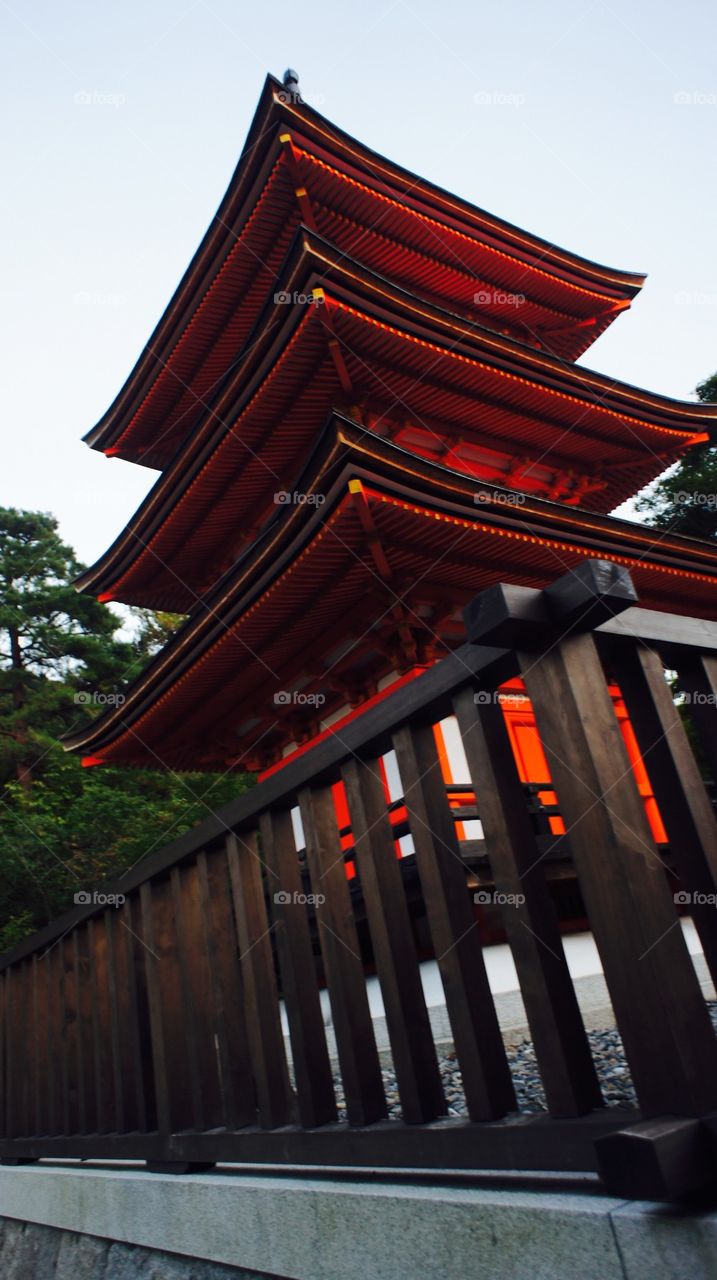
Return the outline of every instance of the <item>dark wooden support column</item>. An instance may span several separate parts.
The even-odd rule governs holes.
[[[662,661],[655,651],[644,646],[628,644],[614,647],[609,663],[616,676],[659,806],[682,889],[692,897],[690,908],[713,980],[717,984],[717,910],[715,904],[717,889],[717,822],[679,713],[665,679]],[[717,719],[717,710],[712,706],[712,717]]]
[[[570,840],[575,866],[643,1113],[647,1118],[667,1115],[698,1116],[711,1112],[717,1103],[717,1043],[686,946],[662,864],[650,832],[593,637],[577,627],[591,626],[634,601],[634,590],[619,567],[600,562],[592,578],[586,565],[544,593],[524,588],[490,588],[468,609],[469,639],[475,643],[507,643],[516,651],[519,669],[531,701]]]
[[[218,847],[198,855],[199,890],[203,931],[211,978],[211,1001],[214,1022],[213,1039],[220,1068],[225,1122],[230,1129],[247,1125],[255,1125],[257,1121],[257,1105],[246,1021],[246,1004],[242,978],[226,848]]]
[[[152,888],[149,882],[140,887],[141,919],[141,942],[144,949],[143,954],[150,1024],[155,1101],[158,1131],[162,1134],[168,1134],[172,1128],[167,1081],[167,1059],[163,1026],[162,1009],[157,974],[160,958],[155,949],[155,934],[153,918],[153,903]]]
[[[534,834],[501,707],[495,700],[477,706],[470,686],[456,695],[453,703],[473,783],[495,887],[508,901],[501,914],[514,960],[551,1115],[565,1117],[581,1115],[602,1104],[601,1094],[575,991],[565,958],[557,913],[545,879],[542,858]]]
[[[466,871],[458,847],[454,821],[449,808],[432,728],[426,726],[413,730],[407,726],[397,731],[393,738],[435,955],[444,987],[447,1008],[462,1076],[469,1115],[474,1120],[496,1118],[517,1107],[510,1073],[485,967],[477,925],[466,881]]]
[[[274,891],[272,909],[284,1000],[288,1019],[301,1122],[307,1129],[336,1121],[337,1114],[332,1075],[319,994],[316,963],[313,952],[306,906],[300,901],[304,893],[290,809],[274,812],[267,812],[260,817],[262,854],[267,865],[274,875],[270,877]]]
[[[258,1104],[260,1125],[268,1129],[287,1124],[293,1119],[293,1099],[288,1076],[270,936],[270,926],[265,905],[261,862],[258,853],[256,832],[227,835],[226,847],[238,936],[246,1015],[246,1022]]]
[[[353,759],[344,766],[342,774],[348,800],[357,864],[383,999],[404,1120],[409,1123],[426,1123],[447,1111],[410,921],[378,759],[362,762]]]
[[[570,839],[577,873],[643,1112],[649,1115],[700,1114],[717,1105],[717,1045],[669,890],[663,864],[654,845],[593,639],[586,634],[571,636],[543,657],[521,654],[521,667]]]
[[[299,798],[312,890],[316,897],[316,911],[321,947],[330,999],[348,1118],[352,1125],[365,1125],[384,1118],[387,1111],[380,1066],[368,1001],[364,970],[341,849],[331,787],[302,790]]]
[[[691,653],[685,651],[674,659],[681,687],[687,696],[690,719],[694,725],[715,785],[717,785],[717,657],[695,651]]]

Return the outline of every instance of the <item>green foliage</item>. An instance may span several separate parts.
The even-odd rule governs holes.
[[[29,784],[46,748],[47,735],[57,737],[88,714],[74,702],[75,692],[91,688],[110,693],[120,687],[126,671],[135,659],[131,646],[114,639],[118,619],[92,597],[80,596],[71,584],[81,568],[72,550],[59,539],[56,521],[50,515],[0,508],[0,786],[13,777]]]
[[[250,785],[249,775],[176,774],[167,772],[82,767],[79,758],[66,754],[58,739],[103,707],[88,695],[118,693],[172,634],[179,620],[170,615],[133,610],[138,632],[130,642],[115,638],[121,620],[106,606],[76,593],[70,582],[82,570],[71,549],[61,542],[52,516],[0,508],[0,950],[10,947],[28,933],[73,907],[75,893],[114,877],[154,849],[177,838]]]
[[[717,448],[706,445],[689,450],[675,468],[657,482],[636,504],[637,509],[646,515],[650,524],[658,528],[710,540],[717,540]],[[698,385],[695,392],[702,403],[717,403],[717,372]]]
[[[703,403],[717,403],[717,372],[698,384],[696,390],[696,394],[699,401]]]
[[[75,894],[113,878],[154,850],[172,841],[222,806],[250,784],[247,775],[175,774],[101,767],[85,769],[76,757],[67,755],[57,743],[48,739],[41,777],[34,780],[29,792],[17,781],[6,786],[0,818],[0,951],[13,944],[19,937],[73,907]]]

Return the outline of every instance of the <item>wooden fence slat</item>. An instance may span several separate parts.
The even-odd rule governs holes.
[[[83,1065],[80,1042],[79,1027],[76,934],[74,929],[59,945],[63,978],[63,1032],[66,1049],[65,1055],[66,1085],[65,1110],[66,1114],[66,1132],[71,1134],[81,1132],[80,1115],[80,1084]]]
[[[171,1131],[170,1101],[167,1080],[168,1068],[163,1025],[161,999],[157,971],[160,961],[155,949],[152,909],[153,905],[153,888],[151,882],[145,882],[140,888],[141,918],[141,941],[145,951],[144,965],[150,1022],[154,1088],[158,1130],[165,1135]]]
[[[19,1134],[31,1133],[30,1106],[29,1057],[32,1033],[30,1015],[31,1010],[28,978],[30,971],[30,960],[22,962],[18,970],[17,999],[17,1041],[19,1068],[16,1079],[17,1130]]]
[[[32,971],[32,1033],[31,1052],[33,1060],[31,1065],[32,1075],[32,1120],[34,1134],[47,1132],[42,1123],[46,1064],[43,1051],[43,1031],[41,1002],[42,998],[41,987],[42,969],[35,953],[31,959]],[[0,1056],[2,1051],[0,1046]]]
[[[122,1046],[123,1041],[131,1035],[130,1021],[126,1013],[120,1011],[120,967],[116,930],[122,927],[117,921],[115,911],[109,908],[105,912],[104,917],[107,945],[107,971],[110,1032],[110,1048],[112,1068],[112,1089],[117,1132],[121,1133],[128,1128],[128,1108],[126,1102],[127,1095],[132,1093],[132,1080],[130,1076],[125,1080]],[[127,980],[125,967],[123,977]]]
[[[98,1131],[115,1131],[119,1128],[115,1100],[112,1020],[110,1007],[109,948],[107,921],[111,909],[88,922],[90,965],[90,986],[91,990],[97,1124]]]
[[[17,1050],[19,1028],[17,1012],[17,994],[19,966],[12,966],[6,973],[6,1020],[8,1053],[6,1079],[6,1091],[4,1099],[5,1121],[6,1134],[10,1137],[18,1136],[18,1121],[19,1109],[17,1099],[17,1081],[19,1057]]]
[[[494,701],[476,706],[470,686],[454,697],[453,704],[474,788],[496,890],[514,903],[503,908],[502,918],[513,956],[550,1113],[557,1117],[579,1116],[602,1104],[602,1099],[589,1044],[565,956],[558,917],[543,871],[543,863],[528,810],[501,706]]]
[[[128,896],[125,903],[111,913],[111,952],[116,977],[115,1014],[120,1031],[119,1056],[122,1074],[122,1094],[125,1129],[144,1131],[159,1127],[154,1076],[154,1061],[147,973],[144,959],[146,952],[142,937],[142,906],[140,893]]]
[[[7,1028],[8,1016],[8,1002],[7,998],[9,969],[0,975],[0,1137],[4,1138],[9,1136],[7,1121],[8,1073],[8,1055],[11,1051],[11,1046],[8,1040]]]
[[[445,992],[446,1004],[463,1081],[468,1112],[472,1120],[497,1118],[518,1107],[484,962],[478,930],[443,780],[432,727],[426,726],[414,730],[403,726],[393,738],[433,945]]]
[[[30,1011],[28,1000],[28,961],[23,961],[16,969],[14,1017],[15,1029],[14,1043],[18,1064],[14,1079],[14,1102],[13,1106],[16,1134],[25,1135],[31,1131],[29,1125],[29,1095],[27,1062],[30,1046],[31,1027],[29,1015]]]
[[[279,1010],[279,1002],[262,877],[262,866],[258,851],[256,831],[241,834],[241,841],[234,833],[228,834],[226,846],[239,943],[248,1036],[261,1126],[270,1129],[289,1123],[293,1119],[294,1102],[289,1080]]]
[[[690,1115],[710,1111],[717,1101],[717,1043],[682,934],[662,864],[651,837],[593,637],[587,633],[568,637],[543,655],[520,654],[520,665],[569,835],[575,867],[643,1113],[647,1117],[663,1114]]]
[[[98,1131],[95,1065],[94,1025],[90,971],[89,933],[91,921],[72,931],[73,953],[78,1071],[78,1119],[79,1131],[83,1133]]]
[[[158,958],[155,969],[159,989],[165,1050],[167,1062],[167,1087],[169,1096],[171,1124],[173,1131],[196,1128],[193,1085],[186,1031],[186,1005],[180,960],[181,941],[171,874],[153,887],[152,902],[153,948]]]
[[[3,1096],[4,1128],[7,1137],[17,1137],[16,1119],[17,1115],[15,1104],[15,1080],[17,1071],[18,1057],[16,1048],[17,1040],[17,1031],[15,1015],[16,1001],[15,995],[17,966],[12,966],[5,971],[5,1017],[7,1056],[5,1078],[5,1088]]]
[[[713,901],[717,890],[717,822],[681,718],[665,679],[662,662],[657,653],[642,646],[619,647],[611,656],[611,668],[615,673],[668,836],[669,844],[682,889],[691,893],[693,900],[690,909],[713,980],[717,984],[717,912]],[[717,720],[717,710],[712,706],[712,716]]]
[[[685,649],[682,654],[670,659],[677,670],[680,686],[688,696],[688,713],[697,733],[700,744],[711,773],[713,781],[717,786],[717,657]]]
[[[381,1072],[367,995],[364,971],[343,860],[331,786],[303,790],[298,798],[306,841],[307,859],[313,893],[316,897],[316,915],[349,1123],[353,1125],[367,1125],[385,1117],[387,1112]]]
[[[212,1129],[227,1124],[221,1079],[222,1068],[214,1004],[214,981],[211,969],[211,952],[206,928],[203,896],[205,888],[204,875],[197,859],[185,867],[182,874],[183,922],[186,952],[189,962],[187,966],[186,983],[192,1007],[200,1097],[200,1127]],[[229,899],[230,889],[227,875],[224,895]]]
[[[302,1125],[312,1128],[337,1120],[337,1113],[332,1074],[320,1001],[316,963],[313,950],[306,907],[296,896],[304,893],[290,810],[263,813],[260,822],[262,855],[271,872],[270,883],[274,889],[272,915],[276,925],[274,932],[290,1035],[299,1114]]]
[[[66,1132],[64,1121],[66,1084],[64,1066],[64,1039],[62,1033],[61,961],[59,944],[54,944],[45,954],[43,963],[46,969],[46,984],[48,995],[48,1041],[47,1045],[48,1061],[51,1065],[48,1072],[48,1101],[50,1133],[60,1135]]]
[[[344,767],[342,774],[348,802],[358,871],[382,994],[403,1116],[406,1123],[427,1123],[447,1111],[410,920],[378,758],[365,762],[351,760]]]
[[[235,919],[233,914],[229,871],[225,847],[208,853],[201,852],[197,858],[202,919],[212,984],[212,1005],[224,1119],[224,1123],[231,1128],[255,1124],[257,1119],[257,1105],[246,1022],[246,1012]]]
[[[199,1011],[196,1004],[193,975],[200,958],[197,953],[197,939],[191,926],[192,906],[189,900],[193,892],[197,891],[196,881],[188,878],[190,869],[174,867],[170,877],[176,944],[176,953],[182,1010],[183,1068],[187,1073],[192,1109],[192,1126],[199,1131],[204,1127],[204,1100],[199,1061],[199,1036],[198,1031]]]

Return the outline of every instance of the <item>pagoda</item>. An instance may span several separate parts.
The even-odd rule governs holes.
[[[160,472],[151,491],[110,548],[78,583],[99,598],[187,614],[184,624],[117,705],[67,740],[91,764],[217,770],[273,771],[465,641],[461,608],[483,588],[501,580],[540,588],[586,557],[605,557],[629,568],[644,606],[717,619],[717,549],[707,542],[653,530],[606,514],[697,444],[713,439],[717,406],[683,403],[614,380],[575,363],[639,292],[644,276],[599,266],[471,206],[369,150],[301,101],[295,72],[267,78],[242,154],[221,205],[154,333],[112,406],[86,438],[91,447]],[[519,727],[530,722],[530,710],[516,687],[513,747],[520,756]],[[548,772],[534,753],[519,761],[523,777]]]

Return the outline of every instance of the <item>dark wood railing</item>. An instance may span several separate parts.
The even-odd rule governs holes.
[[[638,609],[627,573],[604,562],[589,562],[545,591],[504,586],[485,591],[466,612],[470,642],[171,845],[151,855],[106,891],[123,899],[78,907],[0,959],[2,1128],[0,1154],[5,1164],[54,1157],[144,1159],[150,1168],[188,1169],[225,1161],[300,1165],[445,1170],[600,1171],[609,1190],[625,1195],[675,1197],[714,1181],[716,1169],[717,1041],[679,922],[677,902],[639,797],[607,684],[619,682],[670,840],[670,866],[690,904],[711,976],[717,979],[717,824],[695,756],[664,673],[676,668],[703,758],[717,777],[717,624]],[[545,845],[518,774],[498,698],[482,696],[521,675],[534,710],[583,901],[596,942],[639,1103],[633,1112],[604,1106],[545,871]],[[432,726],[449,713],[459,720],[494,885],[507,901],[502,922],[513,953],[547,1104],[545,1113],[519,1115]],[[448,1116],[379,758],[396,751],[422,895],[464,1087],[468,1119]],[[354,910],[358,895],[347,879],[331,788],[340,779],[346,788],[361,901],[385,1012],[403,1119],[389,1119]],[[347,1118],[340,1121],[319,993],[327,985]],[[306,867],[299,864],[291,814],[299,805],[306,842]],[[285,1051],[279,993],[285,1002],[292,1052]]]

